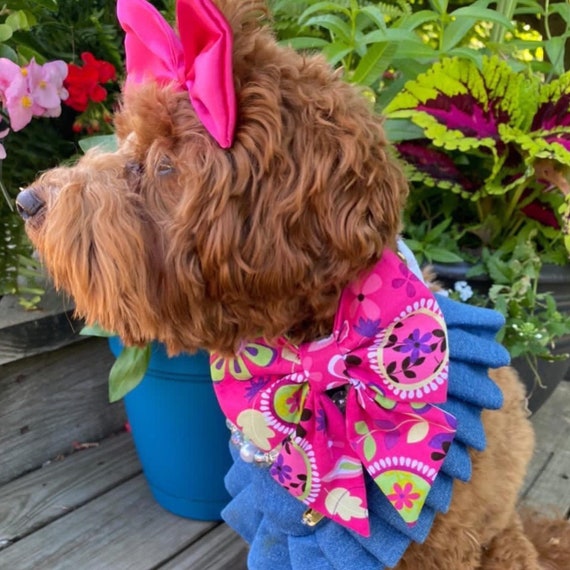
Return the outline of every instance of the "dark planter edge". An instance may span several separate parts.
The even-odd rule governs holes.
[[[10,295],[5,296],[0,299],[0,365],[8,363],[54,350],[85,339],[78,334],[83,325],[81,320],[75,318],[73,305],[52,289],[48,289],[36,310],[26,310],[19,305],[17,297]]]

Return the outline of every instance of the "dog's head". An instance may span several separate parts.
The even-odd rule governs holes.
[[[91,150],[73,166],[54,169],[42,175],[17,199],[28,233],[57,285],[73,296],[78,314],[120,335],[127,344],[139,344],[155,338],[165,343],[171,353],[202,347],[228,353],[245,340],[262,336],[270,340],[286,333],[299,341],[328,332],[342,287],[379,258],[384,247],[394,247],[407,188],[400,171],[389,156],[380,118],[372,111],[370,103],[318,57],[307,57],[277,45],[269,30],[259,24],[263,1],[218,2],[234,32],[233,74],[237,103],[237,123],[232,147],[222,149],[200,122],[186,92],[150,82],[126,88],[115,121],[119,149],[112,153]]]

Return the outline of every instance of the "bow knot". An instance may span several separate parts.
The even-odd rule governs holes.
[[[446,401],[448,356],[446,329],[441,312],[432,294],[392,252],[386,251],[376,266],[343,291],[331,336],[295,347],[283,339],[273,348],[261,340],[246,345],[235,358],[225,359],[212,354],[211,367],[215,389],[224,413],[256,445],[265,451],[277,450],[278,454],[270,470],[272,477],[292,494],[315,510],[366,536],[369,532],[364,471],[372,478],[407,524],[415,523],[455,433],[455,418],[434,405]]]

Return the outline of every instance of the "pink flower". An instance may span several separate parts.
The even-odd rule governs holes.
[[[18,131],[22,129],[35,117],[56,117],[61,113],[61,100],[67,98],[68,94],[63,84],[68,71],[67,66],[64,61],[53,61],[40,66],[33,58],[28,65],[21,67],[7,58],[0,58],[0,102],[9,115],[11,130]],[[0,143],[0,161],[6,157],[5,147]],[[0,132],[0,139],[4,138],[10,129]]]
[[[0,58],[0,98],[9,115],[11,126],[14,131],[20,130],[28,124],[34,116],[38,117],[45,116],[49,117],[58,116],[61,112],[61,100],[67,98],[67,92],[63,87],[63,82],[67,74],[67,65],[62,61],[49,62],[43,65],[37,64],[33,58],[27,66],[21,67],[4,58]]]
[[[413,501],[414,501],[420,498],[420,494],[412,492],[413,490],[413,484],[407,481],[403,488],[397,483],[394,484],[393,489],[393,494],[386,496],[394,505],[397,510],[401,510],[404,508],[413,508]]]
[[[5,100],[4,94],[14,79],[20,72],[20,67],[16,64],[10,60],[5,58],[0,58],[0,97],[3,104]]]
[[[61,100],[67,98],[68,94],[63,86],[63,82],[67,74],[67,66],[65,62],[61,61],[48,62],[42,66],[38,64],[32,59],[28,66],[28,72],[29,86],[32,98],[34,102],[34,116],[43,116],[53,117],[61,115]]]
[[[26,68],[20,68],[20,74],[15,76],[11,83],[5,92],[5,106],[9,116],[11,126],[14,131],[18,131],[25,127],[31,120],[33,116],[33,109],[34,103],[28,85]]]

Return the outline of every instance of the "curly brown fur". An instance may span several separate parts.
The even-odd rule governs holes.
[[[562,518],[556,518],[556,515],[548,517],[544,514],[539,512],[528,510],[523,510],[522,515],[522,520],[526,536],[531,540],[538,552],[541,565],[541,570],[558,570],[564,568],[570,568],[570,520],[566,520]]]
[[[377,262],[384,248],[394,248],[407,187],[400,170],[390,156],[381,121],[356,89],[346,84],[320,57],[305,57],[276,45],[271,34],[259,23],[265,9],[261,0],[238,3],[226,2],[222,6],[235,32],[234,71],[239,115],[234,144],[229,150],[221,149],[199,123],[186,94],[151,84],[127,90],[115,122],[120,147],[113,153],[91,151],[74,166],[44,173],[31,187],[46,206],[27,222],[27,230],[58,286],[73,295],[79,315],[119,334],[128,345],[158,339],[166,344],[170,353],[201,348],[231,353],[245,340],[262,336],[272,340],[287,333],[299,342],[328,334],[341,289],[361,272]],[[470,484],[457,483],[450,512],[438,517],[426,544],[411,546],[398,566],[399,570],[538,569],[537,553],[524,531],[514,507],[532,449],[532,430],[523,410],[521,388],[512,370],[502,368],[493,376],[505,394],[504,408],[484,415],[489,448],[472,454],[474,475]],[[541,555],[554,564],[558,556],[540,548]],[[570,567],[562,555],[560,569]],[[546,541],[529,533],[543,547]]]

